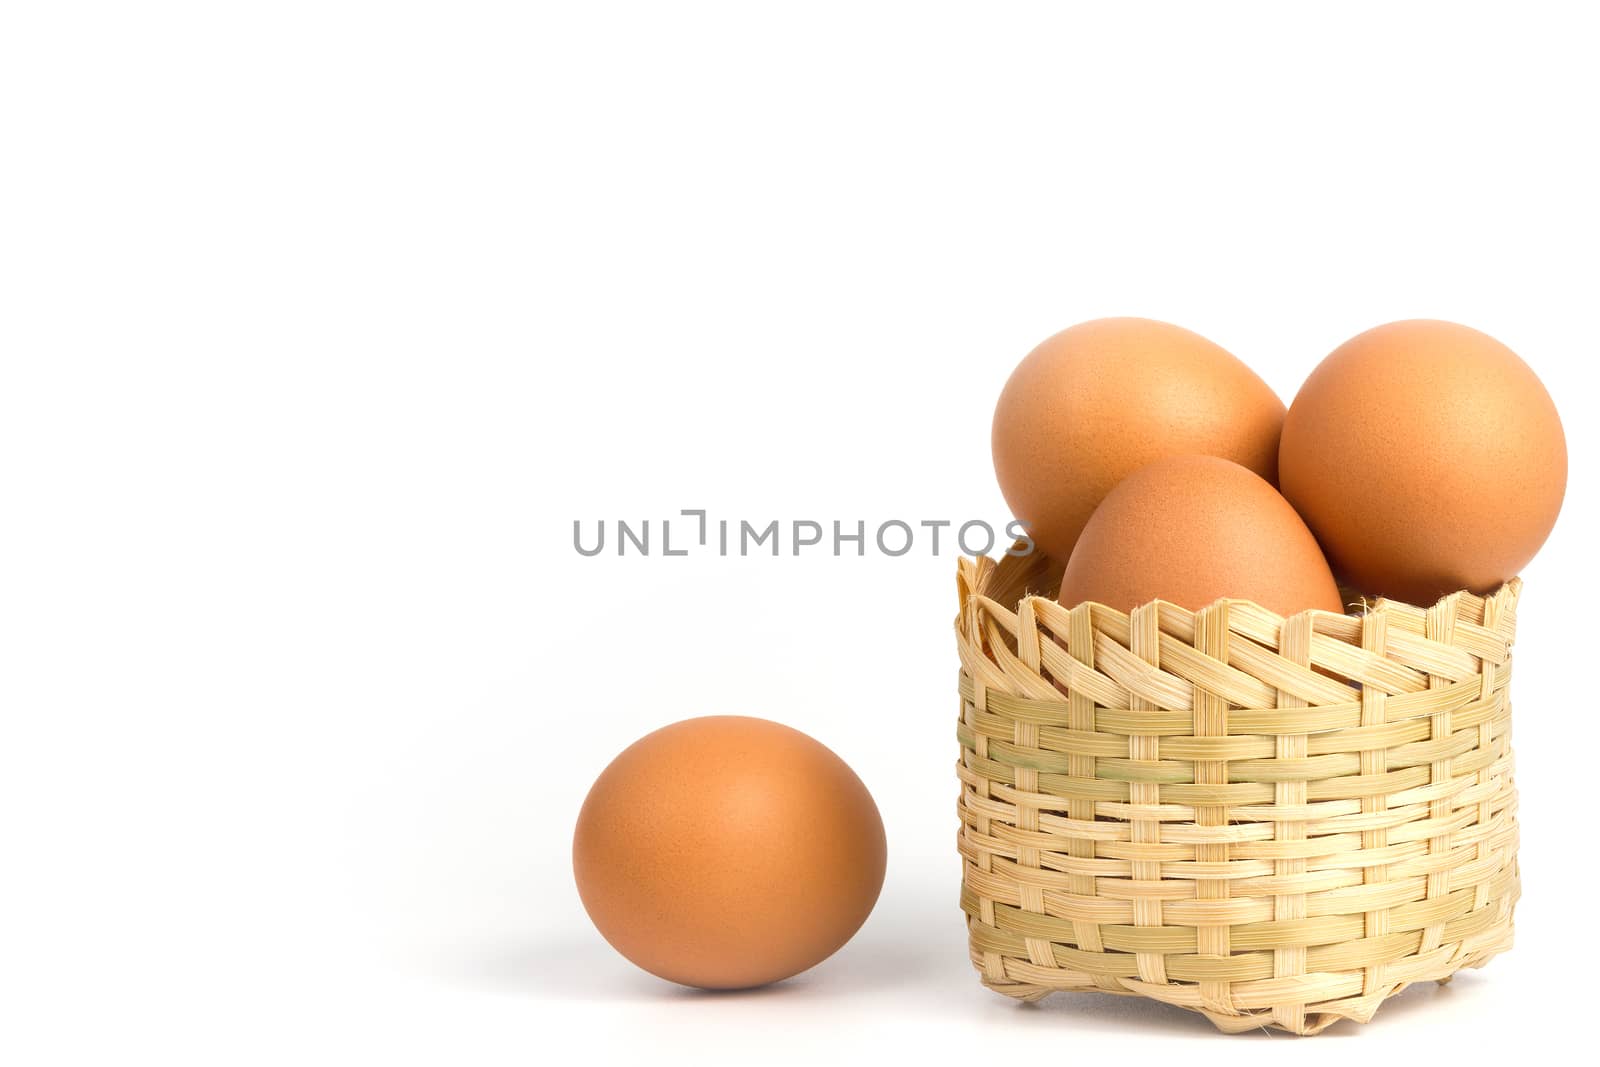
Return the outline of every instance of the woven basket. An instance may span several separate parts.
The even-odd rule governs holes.
[[[1068,610],[1053,601],[1061,571],[1038,555],[961,561],[959,583],[962,909],[967,913],[971,959],[988,987],[1030,1001],[1057,991],[1099,991],[1148,997],[1202,1013],[1224,1032],[1270,1027],[1311,1035],[1344,1017],[1366,1022],[1384,1000],[1413,982],[1445,979],[1510,947],[1519,882],[1508,688],[1518,579],[1485,598],[1459,592],[1426,609],[1380,599],[1355,616],[1313,610],[1284,619],[1248,601],[1224,600],[1196,613],[1157,601],[1126,614],[1092,603]]]

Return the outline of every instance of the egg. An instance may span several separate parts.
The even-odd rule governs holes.
[[[682,721],[648,734],[622,752],[598,777],[580,810],[573,841],[573,870],[582,902],[598,930],[622,955],[651,974],[685,985],[714,989],[745,988],[779,981],[812,967],[844,945],[869,916],[886,874],[886,839],[878,809],[864,784],[835,753],[800,731],[765,719],[718,715]]]
[[[1161,459],[1134,472],[1107,494],[1086,525],[1065,568],[1058,600],[1069,607],[1090,600],[1124,611],[1158,598],[1196,611],[1223,597],[1251,600],[1284,616],[1309,609],[1344,611],[1334,576],[1312,533],[1290,505],[1271,485],[1252,470],[1218,457],[1190,455]]]
[[[995,410],[991,439],[995,471],[1006,503],[1041,551],[1065,560],[1097,505],[1126,475],[1159,458],[1184,454],[1209,454],[1232,460],[1275,483],[1279,434],[1285,408],[1269,386],[1226,350],[1196,333],[1167,323],[1141,318],[1107,318],[1080,323],[1048,338],[1026,356],[1005,385]]]
[[[1310,525],[1341,576],[1360,592],[1426,605],[1455,590],[1488,593],[1526,566],[1550,533],[1563,501],[1568,466],[1565,438],[1555,404],[1533,371],[1504,344],[1470,327],[1438,320],[1407,320],[1376,327],[1345,342],[1321,362],[1301,388],[1286,417],[1280,448],[1281,489]]]

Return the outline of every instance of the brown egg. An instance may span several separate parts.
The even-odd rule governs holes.
[[[1311,532],[1285,499],[1257,474],[1225,459],[1207,456],[1179,456],[1156,461],[1129,476],[1107,495],[1087,524],[1066,567],[1058,600],[1069,607],[1090,600],[1124,611],[1158,598],[1196,611],[1223,597],[1251,600],[1283,616],[1309,609],[1344,611],[1334,577]]]
[[[1234,460],[1275,484],[1279,434],[1285,407],[1271,389],[1237,358],[1204,337],[1174,325],[1142,318],[1109,318],[1080,323],[1045,340],[1025,358],[1010,377],[997,404],[991,435],[995,470],[1005,501],[1042,551],[1065,560],[1097,504],[1127,475],[1162,456],[1206,453]]]
[[[1487,593],[1518,573],[1545,541],[1561,508],[1568,469],[1565,440],[1558,413],[1547,391],[1527,365],[1500,342],[1471,328],[1438,320],[1405,320],[1374,328],[1342,344],[1315,369],[1294,400],[1283,429],[1280,462],[1283,491],[1313,529],[1338,572],[1361,592],[1426,605],[1455,590]]]
[[[689,719],[652,732],[622,752],[601,774],[582,805],[574,837],[572,862],[581,899],[600,933],[625,957],[648,972],[681,984],[715,989],[744,988],[778,981],[813,967],[845,944],[867,918],[878,896],[885,873],[886,841],[879,812],[863,783],[835,753],[801,732],[763,719],[727,716]]]

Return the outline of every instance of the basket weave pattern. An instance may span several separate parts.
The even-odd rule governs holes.
[[[1158,602],[1124,613],[1093,604],[1067,609],[1051,600],[1060,574],[1040,557],[962,560],[960,575],[960,850],[971,957],[986,986],[1029,1001],[1057,991],[1093,990],[1150,997],[1202,1013],[1228,1033],[1268,1026],[1310,1035],[1345,1017],[1366,1022],[1385,998],[1416,981],[1443,980],[1510,947],[1519,880],[1508,688],[1518,580],[1483,598],[1460,592],[1426,609],[1380,599],[1359,616],[1310,611],[1285,619],[1246,601],[1221,601],[1196,613]]]

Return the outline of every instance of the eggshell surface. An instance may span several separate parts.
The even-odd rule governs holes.
[[[1265,382],[1226,350],[1196,333],[1168,323],[1139,318],[1107,318],[1080,323],[1046,339],[1024,358],[1005,385],[995,411],[991,439],[995,469],[1004,498],[1040,550],[1065,560],[1096,506],[1126,476],[1156,459],[1181,454],[1209,454],[1235,461],[1275,484],[1283,403]]]
[[[879,811],[863,783],[835,753],[800,731],[759,718],[719,716],[685,720],[651,733],[622,752],[599,776],[582,807],[574,836],[573,866],[582,902],[601,934],[624,956],[650,973],[681,984],[717,989],[758,986],[790,977],[819,963],[845,944],[870,914],[885,876],[886,842]]]
[[[1066,567],[1058,600],[1069,607],[1089,600],[1125,611],[1158,598],[1196,611],[1223,597],[1247,599],[1284,616],[1308,609],[1344,611],[1335,579],[1312,533],[1284,498],[1259,475],[1230,461],[1210,456],[1182,456],[1159,460],[1131,474],[1107,495],[1087,524]]]
[[[1566,440],[1552,399],[1532,370],[1504,344],[1475,329],[1439,320],[1405,320],[1374,328],[1343,343],[1314,370],[1291,405],[1283,430],[1280,452],[1282,490],[1317,535],[1337,572],[1362,593],[1426,605],[1457,589],[1487,594],[1520,571],[1545,541],[1561,507],[1567,476]]]

